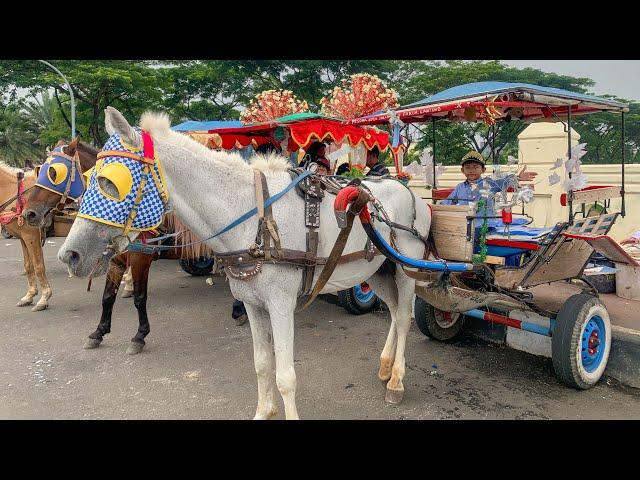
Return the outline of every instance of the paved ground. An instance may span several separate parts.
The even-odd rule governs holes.
[[[216,276],[212,287],[204,279],[187,276],[174,261],[160,261],[153,265],[148,306],[152,330],[143,354],[129,357],[125,352],[138,324],[132,299],[119,299],[114,309],[113,329],[98,350],[82,350],[86,336],[94,330],[99,317],[103,279],[94,280],[92,291],[86,294],[86,280],[67,277],[65,267],[54,258],[63,239],[51,238],[45,248],[49,277],[54,289],[50,310],[37,313],[13,306],[27,289],[17,240],[2,240],[0,250],[0,419],[247,419],[253,417],[257,395],[249,326],[236,327],[229,315],[232,301],[224,279]],[[608,378],[589,391],[574,391],[557,382],[550,360],[486,343],[469,336],[450,346],[427,340],[413,325],[409,335],[405,399],[401,406],[384,405],[384,390],[376,377],[379,357],[390,321],[387,311],[355,317],[327,301],[318,301],[297,318],[295,355],[298,384],[298,411],[304,419],[640,419],[640,390],[625,387]]]

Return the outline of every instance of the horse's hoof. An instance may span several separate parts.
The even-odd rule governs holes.
[[[123,291],[122,298],[128,298],[132,297],[134,293],[133,290],[126,290],[126,289]]]
[[[143,350],[144,346],[144,344],[139,343],[135,342],[131,342],[127,349],[127,354],[132,355],[138,354]]]
[[[98,339],[88,338],[83,347],[85,349],[94,349],[98,347],[102,342],[103,338]]]
[[[398,389],[392,389],[387,387],[385,398],[385,402],[391,404],[396,405],[401,403],[404,395],[404,388]]]
[[[22,298],[16,305],[18,307],[22,307],[31,305],[33,303],[33,299],[26,299]]]
[[[245,324],[247,321],[248,320],[248,316],[245,314],[235,319],[235,323],[237,326],[241,326]]]
[[[33,312],[41,311],[46,309],[48,308],[48,304],[43,304],[37,303],[32,309]]]
[[[268,420],[274,417],[278,414],[278,409],[274,407],[269,409],[265,412],[256,412],[255,416],[254,416],[253,420]]]

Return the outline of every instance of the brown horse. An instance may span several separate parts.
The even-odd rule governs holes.
[[[151,263],[158,259],[180,259],[185,258],[196,259],[213,253],[202,242],[189,247],[179,247],[197,241],[196,237],[182,225],[180,221],[171,214],[167,214],[160,229],[162,233],[177,231],[181,232],[171,244],[178,246],[174,248],[169,248],[154,254],[150,254],[139,252],[128,252],[115,256],[110,262],[102,300],[103,308],[101,318],[96,330],[89,337],[84,346],[87,350],[100,346],[104,336],[111,331],[112,310],[123,275],[128,265],[130,265],[133,279],[133,290],[134,304],[138,312],[139,325],[138,330],[127,349],[127,354],[135,354],[140,353],[145,345],[145,337],[151,332],[146,309],[148,279]]]
[[[157,254],[150,254],[138,252],[126,252],[115,257],[111,260],[103,294],[101,319],[97,329],[85,344],[85,348],[95,348],[100,345],[105,334],[110,332],[112,311],[116,298],[118,289],[127,265],[131,266],[133,281],[133,291],[134,301],[139,317],[139,328],[127,351],[131,354],[139,353],[145,345],[145,338],[150,331],[146,307],[148,279],[151,263],[158,258],[168,259],[197,258],[212,253],[202,243],[185,248],[172,248]],[[38,241],[29,243],[36,252],[36,260],[43,275],[39,276],[43,290],[44,306],[40,307],[42,298],[33,310],[45,309],[52,293],[44,273],[44,264],[40,239],[40,231],[53,211],[58,206],[61,195],[37,186],[26,194],[27,205],[22,215],[26,222],[20,227],[15,220],[15,232],[24,236],[31,235]],[[67,146],[63,147],[63,152],[70,156],[79,155],[82,171],[85,172],[94,166],[97,160],[98,150],[79,142],[77,138]],[[165,219],[160,229],[163,233],[176,231],[181,232],[176,238],[177,244],[191,244],[198,239],[175,218],[170,213]],[[27,300],[31,300],[37,292],[34,281],[33,287],[35,291]],[[62,140],[57,146],[62,145]]]
[[[23,253],[24,265],[28,282],[28,292],[18,301],[17,306],[24,306],[31,305],[38,292],[36,276],[42,290],[42,295],[31,311],[38,311],[46,309],[52,292],[46,273],[42,247],[46,236],[45,229],[51,224],[52,218],[50,214],[59,202],[60,195],[41,188],[34,187],[24,194],[26,205],[21,217],[16,217],[3,227],[15,237],[20,239]],[[98,150],[82,143],[77,138],[63,148],[63,152],[70,156],[78,155],[83,172],[95,165],[96,157]],[[63,145],[64,141],[60,141],[57,146]],[[22,217],[29,222],[23,223]],[[67,203],[72,201],[68,198]]]

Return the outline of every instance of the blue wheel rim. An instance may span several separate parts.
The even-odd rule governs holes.
[[[587,321],[581,339],[581,357],[582,365],[586,372],[591,373],[595,371],[601,364],[604,354],[606,342],[606,332],[604,322],[600,316],[595,315]]]
[[[375,292],[370,288],[365,292],[360,284],[353,287],[355,297],[359,301],[363,303],[367,303],[375,296]]]

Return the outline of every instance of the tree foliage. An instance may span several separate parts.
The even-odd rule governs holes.
[[[54,61],[55,66],[63,72],[70,82],[76,101],[76,129],[84,140],[100,147],[106,139],[104,124],[104,109],[111,104],[134,122],[146,109],[165,111],[175,124],[187,120],[235,120],[257,93],[267,89],[290,90],[300,99],[308,102],[311,111],[319,111],[321,99],[353,74],[364,73],[376,75],[398,92],[399,104],[405,105],[456,85],[487,80],[531,83],[587,93],[594,83],[590,79],[565,76],[530,68],[518,69],[493,61],[294,60],[188,61]],[[37,61],[0,61],[0,127],[0,154],[16,165],[58,140],[70,136],[70,93],[59,75]],[[621,161],[619,143],[621,134],[619,114],[596,114],[575,118],[574,127],[588,144],[588,153],[582,160],[587,163],[605,163]],[[456,124],[437,122],[436,153],[438,163],[455,164],[468,149],[478,149],[489,157],[492,129],[482,124]],[[517,136],[527,125],[520,122],[498,122],[495,127],[497,158],[503,162],[517,151]],[[628,161],[640,161],[640,103],[631,102],[631,111],[626,118],[625,154]],[[431,145],[431,124],[418,125],[427,135],[412,127],[407,127],[408,136],[417,148],[409,157],[418,155],[422,149]]]

